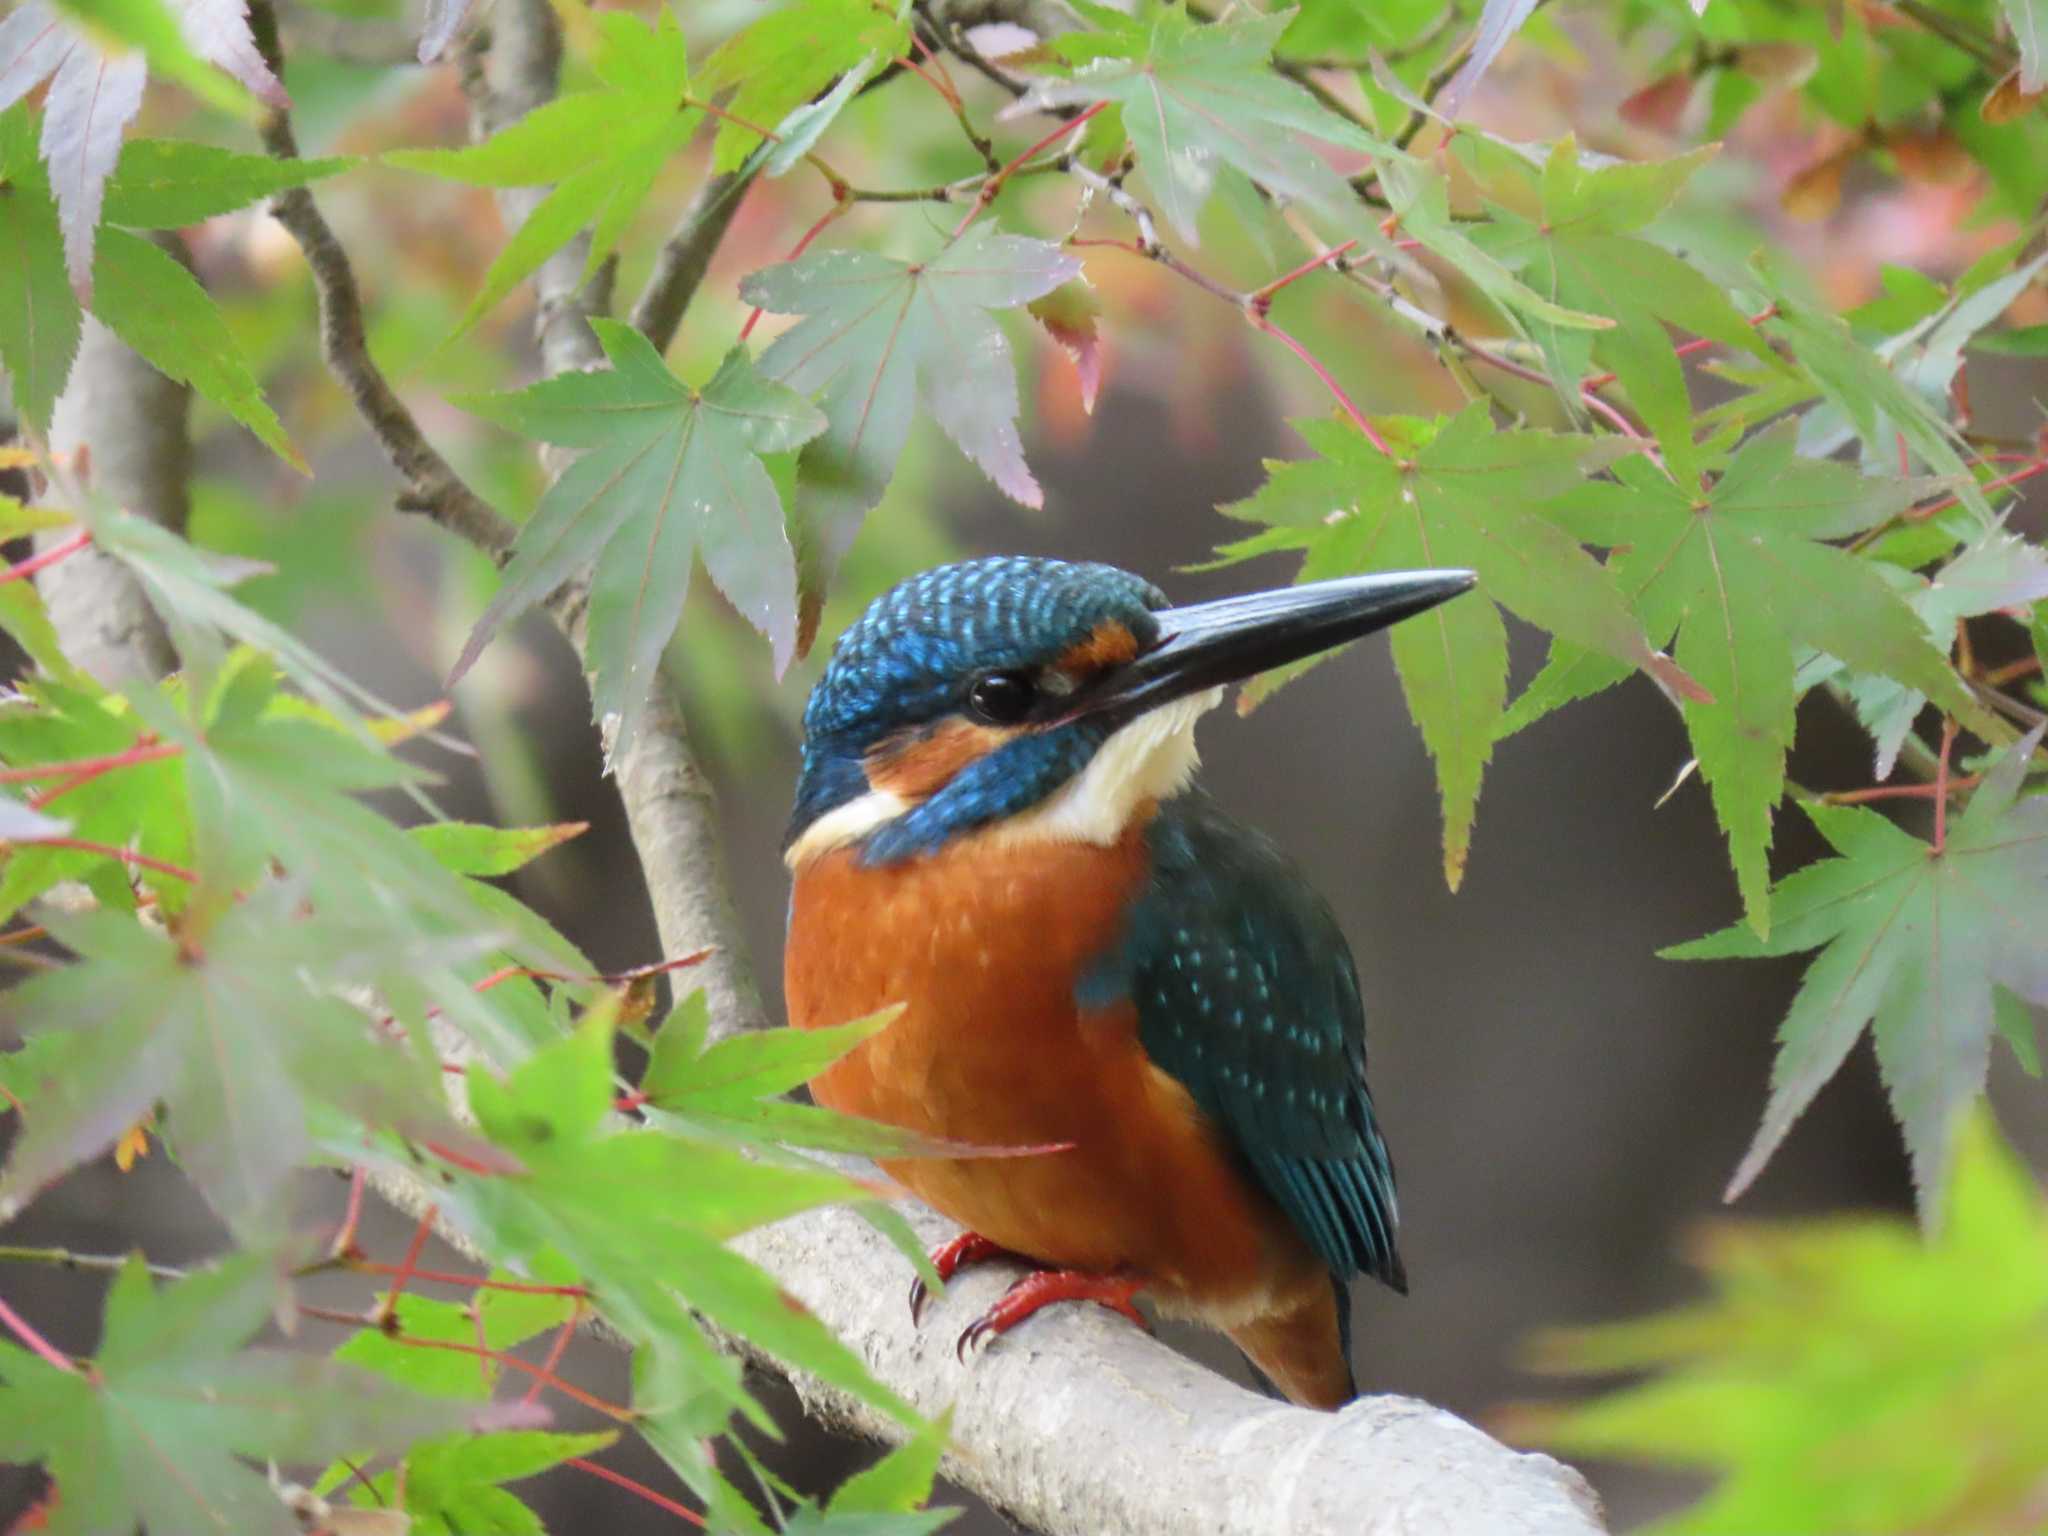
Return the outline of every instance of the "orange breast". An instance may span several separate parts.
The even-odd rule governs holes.
[[[1262,1311],[1278,1293],[1328,1283],[1317,1260],[1279,1211],[1244,1175],[1184,1090],[1145,1058],[1129,1004],[1083,1013],[1074,1002],[1074,980],[1114,941],[1125,906],[1148,872],[1141,830],[1112,847],[1051,843],[1002,846],[969,837],[934,855],[883,868],[864,869],[847,849],[812,860],[796,878],[784,968],[790,1020],[805,1029],[837,1024],[900,1001],[905,1014],[811,1084],[820,1103],[932,1136],[996,1146],[1070,1141],[1073,1150],[1027,1158],[894,1160],[884,1168],[939,1211],[1007,1248],[1056,1266],[1138,1273],[1168,1308],[1223,1320]]]

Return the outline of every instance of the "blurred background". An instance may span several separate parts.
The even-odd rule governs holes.
[[[1414,1394],[1484,1423],[1503,1402],[1560,1389],[1520,1368],[1532,1329],[1634,1315],[1696,1293],[1684,1255],[1757,1126],[1777,1027],[1804,962],[1666,963],[1653,952],[1739,915],[1724,845],[1696,780],[1658,804],[1689,755],[1680,722],[1662,696],[1637,679],[1501,744],[1489,774],[1464,889],[1444,889],[1434,776],[1381,642],[1365,642],[1241,719],[1221,711],[1203,727],[1204,782],[1219,799],[1272,833],[1336,907],[1365,979],[1374,1093],[1398,1164],[1411,1296],[1360,1285],[1355,1316],[1359,1378],[1368,1390]],[[1110,251],[1088,265],[1107,312],[1108,382],[1093,416],[1081,413],[1070,364],[1038,336],[1012,332],[1030,392],[1025,446],[1047,494],[1044,514],[1021,512],[921,427],[904,472],[848,559],[826,637],[892,580],[948,557],[1003,551],[1109,561],[1145,573],[1182,601],[1289,580],[1288,561],[1189,573],[1235,530],[1212,510],[1258,486],[1262,459],[1300,452],[1284,418],[1320,406],[1262,340],[1154,268]],[[254,216],[218,221],[191,237],[194,257],[273,380],[273,398],[319,475],[301,482],[203,411],[193,536],[276,566],[246,592],[383,696],[406,707],[431,700],[489,585],[479,563],[391,507],[388,475],[307,353],[310,293],[288,240]],[[516,879],[515,888],[608,971],[658,959],[657,940],[571,655],[548,628],[529,622],[458,689],[456,722],[479,756],[436,758],[451,816],[519,822],[589,820],[592,829]],[[371,167],[322,191],[371,291],[379,349],[436,436],[501,506],[530,507],[537,474],[525,451],[442,403],[461,388],[501,387],[532,319],[515,300],[471,343],[436,351],[501,234],[489,199]],[[1963,221],[1968,188],[1852,170],[1818,220],[1790,221],[1783,194],[1825,145],[1794,113],[1757,109],[1707,180],[1746,238],[1778,240],[1803,256],[1837,305],[1877,294],[1881,260],[1951,276],[2009,229]],[[717,781],[727,849],[755,965],[776,998],[786,880],[777,850],[795,768],[795,716],[821,657],[777,681],[760,646],[701,588],[671,658]],[[1906,1164],[1864,1043],[1740,1205],[1745,1217],[1911,1206]],[[305,60],[290,80],[309,152],[460,140],[462,106],[447,73],[388,67],[406,34],[376,19],[340,28],[353,62]],[[212,1219],[158,1156],[125,1175],[93,1167],[58,1186],[11,1229],[10,1240],[187,1261],[219,1246]],[[1580,132],[1617,153],[1668,153],[1671,145],[1621,121],[1614,96],[1643,74],[1576,32],[1578,62],[1515,50],[1490,76],[1473,115],[1521,138]],[[686,377],[731,340],[737,283],[823,194],[794,180],[759,189],[739,219],[673,358]],[[1368,327],[1376,338],[1352,387],[1368,411],[1436,410],[1457,399],[1430,359],[1358,302],[1339,294],[1300,300],[1290,328]],[[1791,776],[1822,788],[1869,782],[1868,740],[1824,699],[1808,700]],[[98,1283],[10,1267],[0,1281],[61,1348],[88,1349]],[[533,1499],[557,1532],[655,1529],[662,1516],[587,1479],[540,1488]],[[2048,1097],[1997,1052],[1991,1092],[2001,1124],[2037,1170],[2048,1166]],[[1995,359],[1973,378],[1986,430],[2031,433],[2047,377]],[[1587,1469],[1621,1531],[1698,1491],[1685,1479],[1601,1464]],[[777,1466],[800,1486],[826,1487],[864,1453],[819,1439],[793,1417]],[[643,254],[701,171],[689,165],[652,201]],[[1802,817],[1778,819],[1780,866],[1808,862],[1818,847]],[[339,1219],[339,1182],[308,1180],[308,1224]],[[582,1345],[572,1373],[621,1384],[622,1361]],[[0,1528],[28,1495],[25,1476],[0,1470]],[[1242,1375],[1226,1346],[1170,1333],[1220,1370]],[[410,1225],[384,1215],[366,1246],[396,1250]],[[1542,660],[1535,635],[1517,633],[1517,684]],[[855,126],[879,143],[887,119],[873,110]],[[1003,1530],[985,1511],[956,1528]],[[1216,261],[1242,255],[1220,228]]]

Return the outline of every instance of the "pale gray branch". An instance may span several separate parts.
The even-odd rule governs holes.
[[[998,1265],[964,1273],[914,1330],[906,1306],[907,1264],[873,1228],[852,1211],[828,1209],[749,1234],[735,1244],[821,1317],[886,1381],[927,1414],[953,1408],[953,1447],[942,1470],[1030,1529],[1052,1536],[1594,1536],[1604,1531],[1598,1499],[1579,1473],[1545,1455],[1516,1453],[1449,1412],[1397,1396],[1369,1396],[1331,1415],[1263,1399],[1190,1362],[1101,1308],[1052,1308],[961,1365],[953,1341],[1018,1272]],[[810,1415],[862,1436],[888,1437],[890,1422],[849,1395],[799,1375],[792,1378]],[[953,1235],[949,1225],[919,1206],[903,1211],[931,1242]]]
[[[547,0],[500,0],[489,30],[479,29],[466,40],[461,59],[462,83],[471,105],[473,138],[486,138],[555,97],[563,53],[559,24]],[[547,375],[602,367],[605,359],[588,322],[591,316],[609,314],[615,266],[609,259],[584,283],[590,248],[589,232],[579,233],[546,259],[533,279],[539,304],[534,326]],[[508,233],[516,233],[551,190],[546,186],[500,190],[496,199]]]
[[[617,779],[631,834],[642,865],[665,956],[686,955],[709,945],[715,952],[690,975],[706,992],[713,1034],[717,1037],[771,1026],[750,966],[732,898],[720,841],[715,794],[691,747],[686,722],[669,686],[659,680],[632,746],[617,765]]]
[[[97,320],[87,316],[72,373],[52,415],[49,446],[60,462],[69,462],[100,496],[132,513],[182,532],[189,512],[189,390],[157,371]],[[126,565],[90,546],[40,572],[36,580],[70,660],[102,683],[116,689],[156,680],[173,670],[177,660],[164,625]],[[39,550],[70,537],[71,530],[57,529],[37,535]]]

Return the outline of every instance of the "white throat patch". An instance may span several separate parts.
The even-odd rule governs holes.
[[[1172,798],[1187,787],[1200,761],[1193,733],[1200,717],[1221,703],[1224,690],[1220,686],[1153,709],[1112,733],[1084,769],[1039,805],[979,833],[1001,842],[1077,842],[1109,846],[1121,837],[1141,804]],[[815,819],[785,853],[785,865],[796,871],[813,859],[858,840],[909,811],[918,803],[885,791],[872,790]]]
[[[1121,837],[1140,804],[1172,798],[1188,786],[1200,761],[1193,731],[1201,716],[1221,704],[1224,689],[1218,687],[1157,707],[1117,730],[1101,745],[1084,770],[1034,808],[989,828],[986,835],[1003,842],[1080,842],[1109,846]]]

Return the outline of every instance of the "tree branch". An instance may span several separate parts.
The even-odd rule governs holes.
[[[896,1251],[853,1211],[818,1211],[742,1237],[733,1244],[805,1303],[887,1382],[926,1414],[953,1409],[952,1447],[941,1470],[1028,1528],[1049,1536],[1186,1536],[1415,1536],[1599,1536],[1605,1530],[1597,1497],[1577,1472],[1545,1455],[1516,1453],[1449,1412],[1398,1395],[1368,1396],[1334,1415],[1278,1404],[1225,1380],[1095,1307],[1053,1309],[961,1366],[953,1341],[1019,1271],[980,1265],[955,1280],[919,1330],[912,1328],[905,1299],[907,1268]],[[793,1374],[805,1410],[823,1424],[874,1439],[899,1435],[884,1417],[842,1392]],[[901,1207],[925,1240],[942,1241],[957,1230],[919,1205]],[[788,1376],[788,1368],[750,1351],[764,1366]]]
[[[1272,1404],[1192,1364],[1148,1336],[1079,1308],[1044,1316],[964,1368],[951,1352],[958,1326],[990,1299],[999,1274],[964,1277],[921,1333],[909,1326],[903,1258],[854,1212],[827,1209],[748,1234],[734,1244],[833,1327],[880,1377],[928,1413],[956,1410],[947,1470],[959,1483],[1048,1536],[1177,1536],[1197,1526],[1232,1536],[1286,1529],[1293,1536],[1386,1536],[1423,1529],[1451,1536],[1599,1536],[1598,1503],[1579,1475],[1548,1457],[1517,1454],[1451,1415],[1406,1399],[1379,1396],[1332,1416]],[[635,745],[615,767],[665,951],[676,954],[711,944],[717,953],[698,971],[718,1030],[758,1029],[770,1023],[748,964],[724,873],[713,797],[672,694],[660,683]],[[716,245],[722,221],[715,195],[687,211],[634,315],[649,336],[672,335]],[[559,44],[521,33],[555,26],[542,0],[508,0],[494,22],[508,77],[529,92],[519,110],[530,110]],[[845,1394],[795,1375],[807,1411],[826,1424],[874,1438],[897,1438],[901,1430]],[[580,256],[546,265],[536,277],[543,316],[584,315]],[[494,523],[460,515],[446,495],[421,497],[425,510],[472,543]],[[582,653],[582,590],[572,586],[549,604],[572,644]],[[548,370],[585,365],[568,339],[551,348],[542,338]],[[915,1207],[907,1212],[928,1240],[947,1235],[942,1219]],[[321,285],[352,284],[346,264],[314,263]],[[384,441],[391,423],[369,413],[375,392],[357,392],[358,406]],[[487,97],[477,126],[492,120]]]
[[[466,40],[461,56],[462,84],[471,105],[473,138],[485,138],[555,97],[562,59],[560,28],[546,0],[502,0],[490,30],[479,29]],[[590,240],[584,231],[553,253],[534,276],[539,303],[534,328],[546,374],[601,368],[605,359],[588,322],[591,316],[609,314],[616,264],[607,259],[586,285],[582,275],[589,264]],[[516,233],[550,192],[545,186],[501,189],[495,197],[509,234]]]
[[[657,257],[656,265],[630,315],[630,322],[660,351],[665,352],[675,336],[683,316],[702,282],[712,257],[754,180],[752,172],[731,172],[710,177],[695,194]]]
[[[70,379],[52,414],[49,446],[60,463],[68,461],[99,494],[127,511],[182,533],[189,513],[189,390],[156,370],[92,316],[87,316]],[[114,688],[154,682],[174,669],[177,661],[164,624],[126,565],[90,546],[39,573],[36,581],[70,659],[100,682]],[[38,535],[35,546],[42,552],[69,536],[72,530],[56,529]]]
[[[323,356],[407,487],[406,505],[419,507],[485,552],[501,560],[512,543],[514,528],[466,485],[428,440],[369,355],[362,302],[349,259],[308,188],[297,187],[276,195],[269,206],[305,254],[319,294]],[[252,32],[269,68],[281,78],[282,58],[271,0],[250,0],[249,16]],[[278,159],[299,158],[288,110],[279,108],[268,111],[260,130],[267,150]]]

